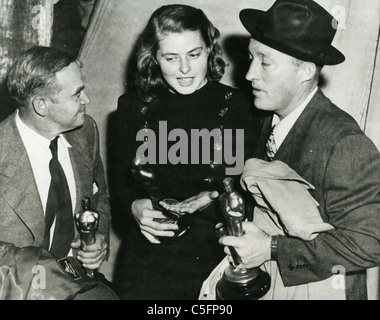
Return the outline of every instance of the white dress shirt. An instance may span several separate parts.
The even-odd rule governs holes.
[[[294,110],[287,116],[280,121],[280,117],[275,114],[272,120],[272,127],[275,126],[274,130],[274,138],[277,150],[278,150],[293,126],[316,93],[319,87],[316,87],[299,106]]]
[[[51,151],[49,147],[51,141],[37,133],[25,124],[21,120],[17,111],[16,120],[16,124],[29,158],[37,186],[44,213],[45,214],[51,178],[49,167],[49,163],[52,157]],[[73,214],[75,210],[76,198],[76,188],[74,175],[71,162],[69,155],[69,149],[71,146],[64,137],[63,135],[59,135],[58,144],[58,159],[66,176],[70,192]],[[55,223],[55,219],[50,230],[50,244],[54,233]]]

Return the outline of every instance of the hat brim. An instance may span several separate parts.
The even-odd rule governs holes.
[[[258,20],[266,13],[264,11],[253,9],[244,9],[238,14],[243,25],[250,34],[252,38],[276,50],[301,60],[306,61],[313,62],[318,65],[336,65],[345,61],[345,56],[333,46],[324,46],[317,55],[315,51],[310,51],[305,47],[297,46],[293,44],[287,43],[275,38],[264,34],[257,26]]]

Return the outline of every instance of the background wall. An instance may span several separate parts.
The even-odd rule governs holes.
[[[5,78],[11,65],[21,51],[35,45],[54,47],[71,53],[76,56],[78,55],[93,9],[96,0],[0,0],[0,121],[4,119],[16,109],[16,106],[10,97],[5,82]]]
[[[238,14],[243,8],[254,8],[266,10],[273,4],[274,0],[241,0],[237,1],[227,0],[178,0],[174,1],[158,0],[141,0],[137,1],[123,0],[98,0],[79,58],[84,62],[87,79],[87,91],[93,101],[87,110],[97,121],[100,127],[102,155],[107,167],[108,160],[107,153],[108,124],[117,106],[117,99],[124,91],[129,82],[127,75],[136,40],[153,11],[164,4],[177,3],[188,4],[202,9],[222,34],[221,43],[225,51],[225,58],[230,64],[222,82],[235,86],[246,87],[248,83],[244,79],[246,68],[244,62],[248,40],[248,34],[239,21]],[[378,52],[380,13],[380,0],[363,1],[351,0],[318,0],[320,4],[334,15],[341,23],[333,44],[346,55],[346,62],[338,66],[325,68],[323,72],[323,90],[337,105],[350,113],[380,148],[380,128],[377,124],[380,119],[379,102],[379,94],[374,85],[379,85],[380,77],[380,68],[375,69]],[[118,239],[114,234],[110,261],[104,265],[102,271],[112,278],[113,266],[119,243]]]
[[[5,83],[6,76],[10,67],[20,51],[34,45],[38,45],[49,46],[52,34],[53,6],[52,0],[0,0],[0,122],[4,119],[17,108],[9,96]]]

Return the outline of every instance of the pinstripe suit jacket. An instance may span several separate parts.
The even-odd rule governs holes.
[[[278,150],[275,159],[284,162],[315,187],[310,193],[318,202],[321,216],[324,221],[333,225],[336,229],[319,235],[315,240],[308,242],[289,237],[281,237],[278,244],[278,265],[285,286],[293,286],[330,278],[334,266],[343,266],[347,274],[346,294],[354,299],[365,298],[365,277],[356,274],[366,269],[380,264],[380,156],[376,147],[365,135],[352,117],[334,105],[319,89],[299,118]],[[254,157],[264,159],[265,143],[270,134],[272,115],[264,120],[261,137],[255,149]]]
[[[13,244],[17,247],[40,246],[44,238],[45,223],[43,209],[29,159],[16,125],[15,113],[0,123],[0,244],[4,242]],[[97,126],[91,117],[87,116],[84,125],[80,128],[64,134],[65,137],[72,147],[69,152],[75,179],[77,196],[75,213],[81,210],[81,198],[88,195],[91,199],[92,207],[98,211],[100,215],[99,229],[109,241],[110,216],[109,198],[105,179],[103,166],[99,151],[99,140]]]

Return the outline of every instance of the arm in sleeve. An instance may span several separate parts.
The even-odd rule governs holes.
[[[95,137],[94,141],[93,154],[93,181],[97,183],[98,189],[98,196],[97,207],[96,209],[100,215],[100,218],[98,231],[102,233],[105,237],[107,243],[109,244],[110,236],[111,218],[108,189],[107,183],[105,179],[104,166],[100,155],[99,138],[99,132],[97,126],[95,122],[93,122],[94,132]]]
[[[0,241],[0,300],[69,300],[75,297],[77,293],[94,287],[96,284],[91,278],[76,281],[65,273],[50,252],[39,247],[27,246],[29,247],[18,248],[12,244],[6,243]],[[76,271],[81,270],[80,266],[76,265]]]
[[[131,164],[136,152],[136,134],[138,130],[138,125],[141,121],[139,113],[134,110],[133,103],[125,98],[119,98],[118,107],[113,119],[110,129],[111,141],[108,145],[109,165],[108,171],[111,200],[113,229],[120,237],[125,238],[127,235],[131,226],[135,225],[131,212],[131,206],[134,200],[144,198],[144,192],[141,185],[133,178],[131,170]]]
[[[338,266],[344,267],[346,272],[350,272],[373,267],[380,263],[380,155],[373,143],[364,134],[346,136],[339,140],[332,150],[328,160],[323,182],[323,196],[324,204],[322,208],[329,223],[336,227],[332,231],[320,234],[316,239],[310,242],[305,242],[295,238],[281,237],[278,243],[278,263],[284,284],[290,286],[323,280],[331,276],[333,267]]]

